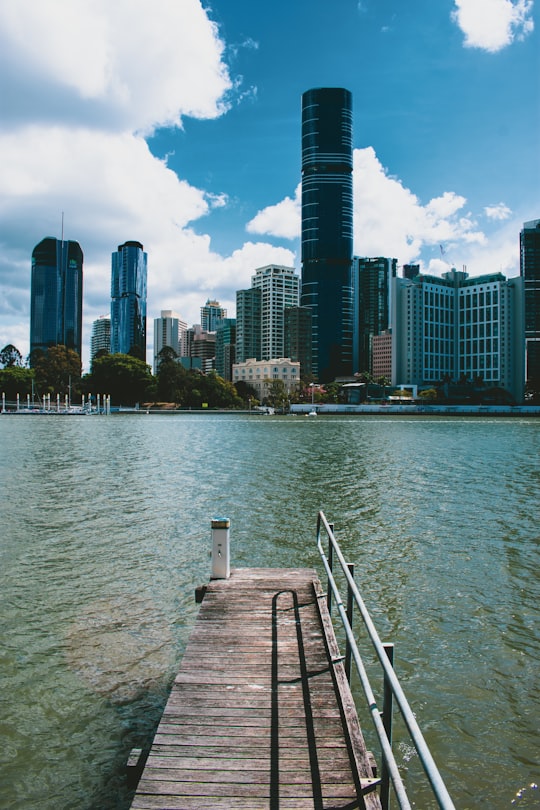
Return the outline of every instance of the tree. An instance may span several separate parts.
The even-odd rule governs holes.
[[[145,362],[129,355],[119,353],[95,357],[91,373],[85,376],[83,380],[86,391],[96,396],[97,394],[110,395],[112,404],[133,405],[138,402],[153,400],[156,392],[155,381],[150,368]]]
[[[177,360],[177,353],[170,347],[166,346],[158,353],[157,384],[157,400],[161,402],[172,402],[178,404],[184,404],[186,399],[186,393],[188,389],[188,373],[181,364]]]
[[[31,355],[31,364],[34,371],[37,391],[40,396],[47,394],[55,394],[65,395],[71,392],[78,391],[81,378],[81,359],[77,352],[62,345],[50,346],[45,352],[36,349]]]
[[[26,368],[15,365],[0,370],[0,392],[6,393],[6,400],[15,401],[18,393],[21,397],[25,397],[32,392],[32,384],[34,377],[34,373],[32,369]]]
[[[284,381],[280,379],[273,379],[268,387],[268,393],[266,399],[267,404],[275,408],[283,408],[288,402],[288,393]]]
[[[240,397],[244,404],[248,405],[251,401],[251,404],[258,404],[258,394],[254,387],[248,383],[242,380],[240,380],[234,384],[238,395]]]
[[[3,368],[22,367],[23,365],[23,359],[21,354],[15,346],[11,344],[7,344],[0,352],[0,363]]]
[[[193,376],[194,386],[190,392],[190,404],[195,407],[199,407],[204,403],[213,408],[237,408],[243,405],[241,398],[239,397],[235,387],[231,382],[226,381],[213,370],[205,376],[195,372]],[[188,379],[192,376],[188,373]]]
[[[428,388],[430,389],[425,389],[419,392],[419,397],[424,401],[436,401],[438,396],[438,391],[434,388]]]

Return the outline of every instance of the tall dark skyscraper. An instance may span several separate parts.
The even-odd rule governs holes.
[[[127,354],[135,348],[142,359],[146,359],[146,317],[147,295],[147,257],[142,244],[136,241],[129,241],[118,247],[118,251],[112,254],[111,295],[111,354],[120,353]]]
[[[525,222],[520,235],[520,274],[523,279],[524,291],[525,351],[525,373],[527,382],[535,387],[540,385],[540,219]]]
[[[352,96],[348,90],[340,88],[315,88],[302,94],[302,284],[301,305],[309,307],[312,313],[312,355],[313,373],[320,382],[329,382],[340,376],[350,375],[352,371],[352,300],[351,273],[353,245],[352,124]]]
[[[47,350],[50,346],[63,345],[81,355],[82,343],[82,297],[83,275],[83,252],[78,242],[59,240],[48,236],[36,246],[32,253],[31,287],[30,348],[30,355],[36,349]]]

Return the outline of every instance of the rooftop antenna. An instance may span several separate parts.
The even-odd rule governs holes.
[[[63,245],[64,239],[64,213],[62,210],[61,219],[61,241]]]

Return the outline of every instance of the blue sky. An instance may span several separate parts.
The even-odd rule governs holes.
[[[152,320],[163,309],[177,310],[190,324],[199,321],[199,309],[208,297],[217,298],[234,316],[235,290],[248,286],[255,268],[273,262],[299,267],[300,102],[303,90],[319,86],[344,86],[353,92],[354,128],[355,253],[396,257],[399,264],[418,260],[431,274],[466,265],[471,275],[500,270],[510,277],[519,274],[519,231],[524,221],[540,217],[540,50],[537,0],[328,0],[276,0],[271,4],[242,0],[114,0],[76,0],[68,5],[57,0],[4,0],[0,9],[0,239],[0,347],[12,341],[24,354],[28,351],[31,248],[46,235],[60,236],[62,211],[65,218],[65,238],[79,240],[84,252],[84,362],[87,367],[91,322],[109,309],[110,253],[126,239],[139,239],[148,251],[148,360],[152,355]]]

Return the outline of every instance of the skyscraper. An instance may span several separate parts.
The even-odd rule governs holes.
[[[160,318],[154,319],[154,374],[157,374],[160,358],[160,352],[166,347],[171,348],[178,357],[186,355],[186,340],[187,322],[182,319],[176,312],[169,310],[162,310]]]
[[[261,288],[236,291],[236,362],[243,362],[251,358],[260,358],[261,346]]]
[[[147,287],[147,257],[142,244],[136,241],[126,241],[112,256],[111,293],[111,353],[128,353],[135,350],[143,360],[146,356],[146,309]]]
[[[51,346],[64,345],[81,355],[82,343],[82,297],[83,275],[83,253],[79,243],[47,237],[36,246],[32,253],[31,287],[30,348],[30,354],[37,349],[45,351]]]
[[[353,299],[353,371],[373,373],[372,362],[372,345],[373,337],[381,334],[390,326],[390,279],[396,276],[397,268],[397,260],[383,257],[371,258],[363,258],[355,257],[353,261],[353,273],[352,277]]]
[[[223,308],[217,300],[212,300],[208,299],[205,305],[200,308],[201,326],[204,331],[213,332],[217,331],[218,325],[221,320],[227,317],[227,310]]]
[[[217,325],[216,338],[216,345],[215,366],[217,374],[227,381],[232,381],[232,365],[235,361],[236,329],[236,319],[228,318],[222,318]]]
[[[91,361],[93,360],[98,351],[105,350],[108,354],[110,351],[110,340],[111,326],[110,317],[103,315],[93,322],[91,340]]]
[[[294,268],[277,265],[268,265],[257,269],[251,280],[253,289],[261,289],[261,342],[260,355],[257,359],[267,360],[284,357],[284,311],[287,306],[298,306],[299,300],[299,277],[295,272]]]
[[[523,279],[524,289],[525,352],[525,376],[529,386],[538,391],[540,384],[540,219],[525,222],[520,235],[520,274]]]
[[[353,243],[352,124],[352,97],[350,92],[342,88],[316,88],[303,93],[302,100],[302,286],[301,304],[312,309],[312,354],[313,372],[320,382],[328,382],[339,376],[349,375],[352,371],[352,305],[351,272]]]
[[[312,375],[311,353],[312,349],[311,343],[312,323],[311,311],[309,307],[293,306],[286,306],[284,313],[284,357],[300,362],[301,377],[310,379]]]

